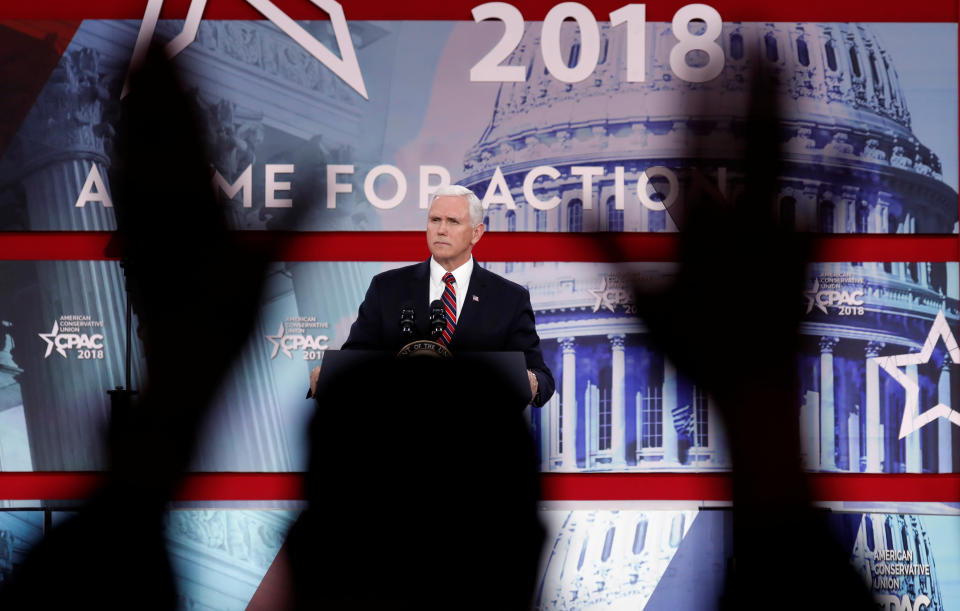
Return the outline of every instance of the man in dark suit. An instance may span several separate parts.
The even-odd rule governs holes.
[[[481,202],[469,189],[455,184],[434,192],[428,213],[427,242],[432,258],[419,264],[381,273],[373,278],[343,349],[377,349],[398,350],[412,339],[402,335],[399,323],[402,307],[413,307],[415,314],[415,339],[429,337],[429,303],[440,299],[445,306],[447,327],[439,341],[454,351],[520,351],[524,354],[533,405],[541,406],[552,396],[555,386],[553,376],[543,360],[528,290],[475,264],[470,251],[484,233]]]

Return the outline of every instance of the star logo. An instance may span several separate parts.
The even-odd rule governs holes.
[[[285,331],[283,322],[280,324],[279,332],[275,335],[267,335],[266,338],[274,346],[270,357],[271,359],[275,358],[282,346],[285,355],[289,358],[293,358],[289,349],[281,345],[282,340],[284,336]]]
[[[906,397],[902,419],[898,437],[902,439],[938,418],[944,418],[960,427],[960,413],[945,404],[941,403],[919,414],[919,385],[906,374],[900,367],[928,363],[938,339],[942,338],[950,358],[954,364],[960,364],[960,349],[941,309],[938,314],[919,353],[912,353],[895,355],[872,357],[873,362],[882,368],[905,388]]]
[[[597,312],[602,307],[608,308],[610,312],[615,312],[615,307],[611,300],[611,295],[615,295],[615,291],[607,291],[607,278],[604,276],[602,286],[598,289],[588,289],[588,292],[592,294],[596,299],[593,309],[593,312]]]
[[[819,278],[815,278],[812,288],[804,292],[805,299],[807,300],[807,308],[805,313],[809,314],[814,306],[821,310],[824,314],[828,314],[826,306],[819,302],[817,298],[819,291]]]
[[[38,335],[46,342],[47,346],[44,358],[49,357],[55,347],[57,351],[62,357],[66,358],[67,356],[66,352],[64,348],[55,346],[56,339],[59,334],[59,328],[58,321],[55,321],[52,329],[50,333],[39,333]]]

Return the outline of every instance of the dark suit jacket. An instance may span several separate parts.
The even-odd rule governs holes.
[[[458,313],[457,327],[449,348],[453,351],[520,351],[524,353],[527,369],[533,371],[538,381],[538,393],[534,404],[541,406],[552,396],[555,386],[552,374],[543,359],[528,290],[485,269],[475,262],[462,311]],[[412,339],[402,337],[399,324],[401,307],[408,304],[415,309],[415,339],[429,338],[429,285],[430,259],[424,262],[379,274],[373,278],[343,349],[373,349],[398,350]]]

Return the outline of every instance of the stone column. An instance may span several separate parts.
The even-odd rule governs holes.
[[[679,455],[678,434],[674,425],[673,412],[677,404],[678,382],[676,368],[669,360],[664,357],[662,397],[662,437],[664,464],[679,464]]]
[[[837,207],[843,211],[841,213],[843,232],[848,233],[856,233],[858,228],[856,222],[856,211],[859,187],[851,186],[842,186],[841,191],[840,200]]]
[[[626,466],[626,447],[625,365],[625,335],[621,334],[608,335],[611,342],[612,356],[611,411],[612,420],[611,435],[611,443],[612,463],[615,468],[621,468]]]
[[[883,438],[880,420],[880,408],[879,367],[873,358],[878,356],[884,346],[883,342],[872,341],[867,343],[865,351],[866,361],[866,412],[865,416],[866,472],[871,473],[882,472],[881,457]]]
[[[553,437],[553,431],[552,427],[557,418],[555,410],[557,407],[556,401],[557,395],[555,392],[550,400],[539,409],[540,453],[540,472],[548,472],[551,468],[551,445]]]
[[[860,472],[860,444],[859,435],[860,431],[859,406],[856,406],[848,415],[847,423],[848,445],[847,443],[848,453],[848,470],[852,472]]]
[[[825,336],[820,339],[819,345],[820,351],[820,446],[820,469],[831,470],[836,470],[835,451],[835,412],[833,352],[839,340],[838,337]]]
[[[925,288],[929,288],[929,262],[917,262],[918,276],[918,283],[921,287]]]
[[[562,411],[562,450],[561,454],[562,464],[562,470],[567,471],[577,470],[576,452],[577,414],[576,387],[576,365],[575,338],[571,337],[558,338],[561,347],[562,355],[561,407]]]
[[[798,224],[797,229],[800,231],[818,231],[817,218],[817,195],[819,188],[819,182],[804,182],[802,193],[798,202]]]
[[[917,430],[912,432],[904,438],[905,456],[905,471],[908,473],[922,473],[921,431]],[[918,384],[918,370],[917,365],[905,365],[905,372],[908,378],[916,384]],[[918,411],[916,411],[910,416],[916,416]]]
[[[125,327],[124,281],[119,265],[114,262],[86,261],[38,261],[33,264],[33,278],[23,286],[18,310],[10,315],[18,336],[18,362],[25,372],[19,375],[33,467],[38,470],[94,470],[105,466],[99,439],[110,413],[107,390],[124,383]],[[112,96],[100,84],[103,76],[96,51],[87,49],[64,55],[18,132],[16,141],[7,151],[8,169],[23,193],[28,227],[39,230],[66,231],[102,231],[116,228],[107,181],[109,135],[113,129],[104,123],[105,108]],[[61,315],[87,315],[103,324],[102,329],[80,329],[80,333],[103,334],[103,358],[79,360],[73,350],[65,358],[54,352],[46,358],[37,333],[49,333]],[[136,341],[132,367],[133,387],[142,378]],[[89,199],[79,198],[89,178]]]
[[[952,471],[952,429],[953,425],[947,418],[939,418],[937,423],[938,439],[938,466],[937,471],[941,473],[947,473]],[[952,362],[948,356],[942,364],[938,384],[938,403],[951,407],[951,383],[950,366]]]
[[[820,449],[819,438],[819,419],[820,393],[807,390],[800,406],[800,447],[802,464],[804,469],[813,471],[818,469]]]

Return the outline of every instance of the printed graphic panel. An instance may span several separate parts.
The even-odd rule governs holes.
[[[726,572],[733,554],[732,511],[724,509],[561,508],[550,504],[538,512],[546,533],[530,608],[538,611],[591,608],[660,610],[713,608],[723,593]],[[840,544],[882,608],[937,609],[951,610],[960,597],[960,516],[889,513],[834,513],[828,518]],[[244,609],[269,570],[296,516],[297,511],[210,508],[167,512],[165,538],[183,608]],[[38,511],[0,511],[0,540],[10,542],[9,554],[0,557],[4,577],[42,537],[42,514]],[[54,525],[63,524],[64,512],[54,512]],[[471,546],[463,546],[463,553],[471,554]]]
[[[663,232],[677,229],[669,210],[692,186],[734,200],[743,190],[742,156],[750,74],[760,70],[778,84],[786,167],[775,204],[783,220],[801,230],[834,233],[950,233],[958,231],[957,29],[953,23],[721,23],[708,14],[680,42],[668,23],[611,23],[598,14],[599,24],[516,22],[516,39],[501,60],[484,59],[503,37],[504,26],[495,19],[482,22],[304,22],[297,40],[268,21],[201,21],[195,40],[177,56],[204,115],[218,184],[238,229],[283,228],[276,209],[288,206],[316,179],[328,183],[318,201],[296,202],[311,208],[300,230],[420,230],[427,194],[442,183],[456,182],[473,188],[487,206],[486,225],[497,231],[570,231]],[[85,230],[114,228],[108,174],[121,93],[140,25],[137,21],[84,21],[0,159],[0,230]],[[356,71],[345,54],[342,69],[307,52],[315,42],[356,54]],[[182,22],[160,21],[156,39],[169,41],[184,28]],[[171,214],[188,216],[171,201]],[[25,58],[40,51],[25,45]]]
[[[802,313],[798,403],[804,462],[809,470],[878,473],[960,472],[960,418],[957,385],[958,264],[954,263],[857,263],[818,263],[809,268],[806,288],[796,299]],[[483,266],[529,289],[544,358],[556,382],[557,391],[544,406],[527,411],[542,471],[696,471],[729,469],[728,445],[712,399],[653,348],[644,322],[638,316],[634,286],[654,291],[671,283],[677,267],[666,263],[603,264],[507,262]],[[106,391],[124,383],[122,273],[114,262],[5,262],[0,318],[4,323],[0,346],[0,465],[5,470],[86,470],[103,468],[98,442],[108,411]],[[291,471],[305,468],[305,435],[315,404],[304,398],[309,371],[322,362],[323,354],[344,344],[372,277],[404,263],[313,262],[273,264],[255,333],[221,390],[195,469],[206,471]],[[198,320],[182,331],[183,351],[202,351],[228,332],[214,320]],[[726,297],[743,300],[743,307],[762,307],[762,283],[734,270],[730,282],[748,282]],[[134,342],[132,387],[141,389],[143,370],[139,345]],[[757,343],[757,359],[765,358],[761,339],[743,338]],[[492,307],[469,299],[465,308]]]

